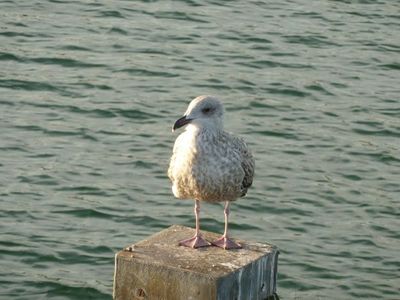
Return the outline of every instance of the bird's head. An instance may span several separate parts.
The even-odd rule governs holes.
[[[215,97],[211,96],[199,96],[191,101],[183,117],[176,121],[173,127],[173,131],[188,124],[193,127],[199,129],[205,129],[213,131],[217,131],[222,130],[223,126],[222,120],[223,118],[223,112],[224,112],[222,103]]]

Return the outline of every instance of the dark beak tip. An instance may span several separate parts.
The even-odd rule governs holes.
[[[191,119],[187,119],[186,116],[184,116],[182,117],[175,122],[172,129],[173,132],[177,129],[182,127],[189,123],[190,123]]]

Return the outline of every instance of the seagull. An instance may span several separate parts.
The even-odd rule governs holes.
[[[172,131],[185,126],[185,131],[178,136],[173,147],[173,152],[168,170],[168,176],[172,183],[172,192],[177,199],[195,199],[195,206],[194,210],[196,221],[195,235],[190,238],[180,241],[178,245],[194,248],[205,247],[213,245],[225,249],[240,249],[241,245],[231,239],[228,234],[228,224],[231,202],[246,195],[248,189],[252,184],[254,174],[255,162],[250,150],[242,139],[224,131],[223,126],[223,117],[224,111],[222,103],[215,96],[199,96],[191,101],[184,115],[174,123]],[[204,239],[200,231],[200,205],[202,201],[211,203],[224,202],[224,209],[225,225],[224,234],[218,239],[211,243]]]

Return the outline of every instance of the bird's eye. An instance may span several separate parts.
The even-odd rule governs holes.
[[[208,113],[212,110],[210,108],[206,107],[207,108],[203,108],[202,111],[204,113]]]

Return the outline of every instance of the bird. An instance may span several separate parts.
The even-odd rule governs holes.
[[[227,250],[232,249],[239,249],[243,246],[231,239],[228,230],[228,226],[230,210],[230,203],[241,197],[245,196],[253,181],[255,162],[251,151],[243,139],[224,131],[223,122],[224,109],[221,101],[215,96],[203,95],[197,97],[190,102],[184,115],[173,124],[172,132],[184,126],[186,128],[175,140],[168,170],[168,176],[172,183],[172,192],[177,199],[192,199],[196,202],[194,209],[196,224],[194,237],[179,241],[179,245],[194,248],[216,246]],[[200,202],[207,202],[211,203],[224,202],[224,216],[225,226],[223,235],[217,240],[210,242],[204,239],[200,231]]]

